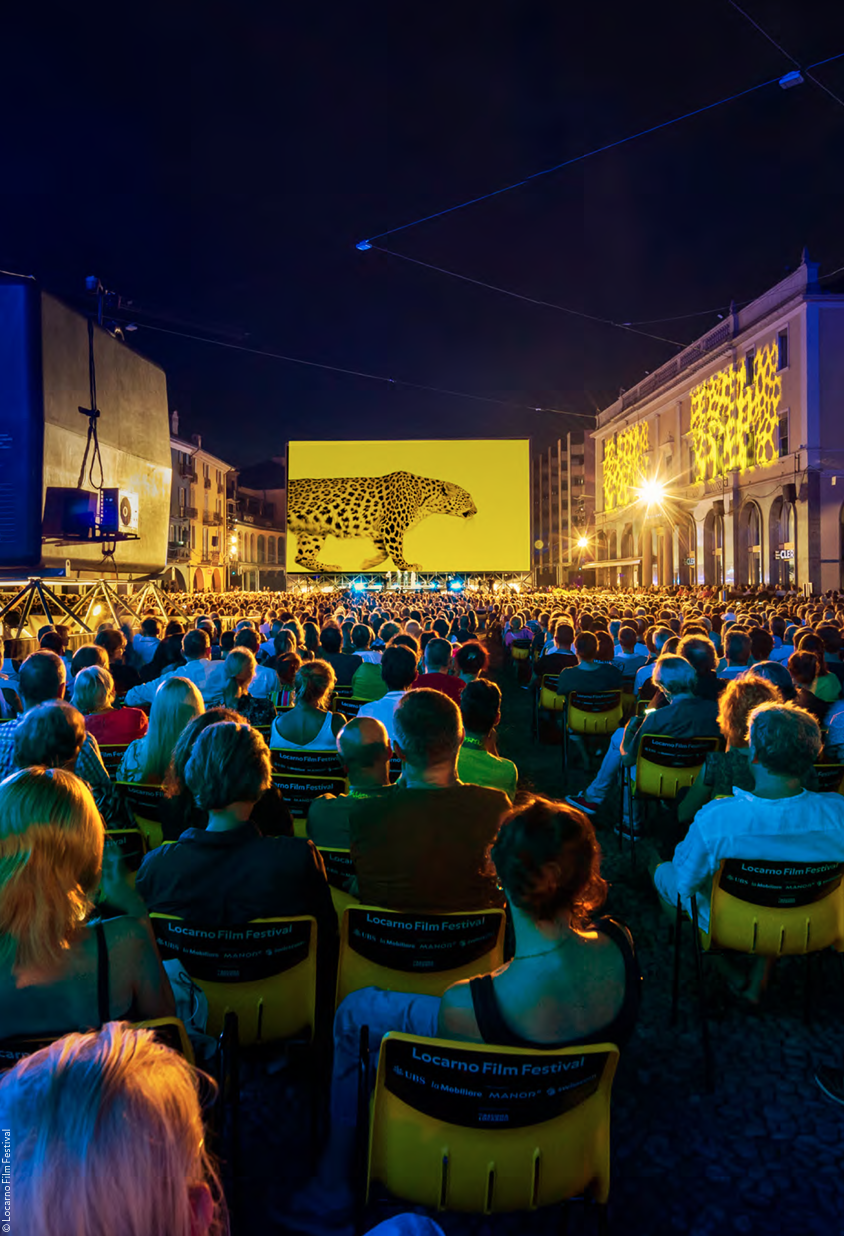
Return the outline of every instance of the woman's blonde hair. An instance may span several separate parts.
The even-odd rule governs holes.
[[[225,684],[222,693],[222,702],[225,707],[236,708],[238,700],[243,692],[248,690],[249,685],[254,678],[256,671],[256,660],[254,654],[247,648],[238,648],[231,651],[227,656],[224,663]]]
[[[177,740],[190,721],[205,711],[204,701],[197,687],[189,679],[174,675],[166,679],[157,690],[150,710],[149,729],[144,741],[144,763],[142,777],[142,782],[161,784],[168,769]]]
[[[122,1236],[188,1236],[195,1230],[191,1191],[207,1184],[214,1200],[214,1215],[208,1236],[222,1236],[228,1229],[219,1178],[205,1148],[198,1087],[198,1074],[184,1057],[157,1040],[151,1031],[112,1021],[96,1034],[71,1034],[21,1060],[0,1082],[0,1124],[14,1130],[14,1161],[13,1212],[24,1218],[28,1236],[90,1236],[119,1231]]]
[[[326,661],[318,659],[301,664],[295,676],[294,686],[297,702],[302,702],[316,708],[326,708],[336,683],[336,677],[333,667]]]
[[[73,704],[84,716],[102,709],[110,708],[114,701],[115,695],[114,680],[109,670],[98,666],[91,666],[80,671],[74,682],[73,697]]]
[[[91,895],[100,881],[105,828],[89,787],[72,773],[35,767],[20,771],[0,783],[0,956],[12,954],[14,973],[54,968],[73,941],[79,927],[92,909]]]
[[[751,672],[746,672],[740,676],[730,681],[720,696],[718,704],[718,719],[719,727],[731,748],[747,748],[749,718],[754,709],[765,703],[783,703],[783,697],[777,687],[762,677]]]

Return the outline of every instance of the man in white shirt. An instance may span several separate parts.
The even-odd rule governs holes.
[[[132,649],[139,667],[146,665],[151,661],[160,643],[160,636],[161,626],[159,620],[154,617],[147,617],[142,621],[140,633],[134,636],[132,642]]]
[[[171,676],[186,677],[198,687],[207,706],[220,702],[225,681],[225,676],[222,662],[212,662],[209,636],[203,629],[186,632],[182,642],[182,652],[186,659],[186,665],[169,667],[159,678],[132,687],[126,694],[126,705],[133,706],[152,703],[160,685]]]
[[[844,862],[844,797],[830,793],[813,793],[802,788],[803,779],[818,757],[822,740],[816,719],[803,708],[769,703],[756,708],[750,715],[749,756],[755,779],[754,793],[734,789],[733,797],[711,801],[698,811],[685,839],[678,845],[671,862],[660,864],[654,871],[654,885],[667,907],[675,908],[678,894],[689,913],[692,895],[696,896],[701,930],[707,930],[712,877],[723,859],[767,860],[771,862]]]
[[[620,627],[618,641],[614,647],[615,660],[631,660],[635,658],[642,658],[647,659],[649,655],[649,650],[645,644],[640,641],[637,627],[627,624]]]
[[[636,672],[634,683],[634,693],[638,696],[645,682],[649,681],[652,677],[656,662],[663,651],[665,645],[673,636],[673,631],[667,626],[653,627],[646,635],[646,640],[649,648],[652,648],[652,655],[647,663]]]
[[[388,688],[387,693],[380,699],[361,706],[358,713],[358,717],[372,717],[381,722],[385,727],[392,743],[394,735],[394,714],[401,700],[415,679],[417,671],[416,659],[412,649],[402,645],[396,645],[385,648],[381,663],[381,676]]]
[[[249,688],[251,694],[254,698],[267,699],[279,688],[279,681],[275,670],[270,667],[258,665],[255,676]],[[251,628],[243,628],[235,635],[234,648],[243,647],[252,652],[257,661],[260,644],[260,640],[255,630]]]

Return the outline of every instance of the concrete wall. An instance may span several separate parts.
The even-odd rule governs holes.
[[[170,433],[165,372],[96,325],[94,335],[100,444],[104,475],[103,483],[139,494],[139,541],[119,542],[114,556],[120,572],[149,573],[163,569],[166,563],[170,505],[171,477]],[[85,449],[88,421],[77,409],[90,406],[87,319],[52,297],[42,293],[44,419],[44,486],[77,486]],[[70,558],[72,569],[98,573],[102,560],[101,544],[44,545],[44,564],[61,565]],[[87,465],[82,488],[90,488]]]

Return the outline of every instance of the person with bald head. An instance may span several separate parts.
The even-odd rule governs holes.
[[[312,803],[307,816],[307,835],[317,846],[346,849],[350,847],[349,816],[351,806],[355,801],[379,797],[392,789],[389,780],[390,741],[385,726],[376,717],[353,717],[338,733],[336,741],[338,753],[349,779],[349,794],[343,795],[324,794]]]

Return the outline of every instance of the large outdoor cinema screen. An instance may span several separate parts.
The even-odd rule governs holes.
[[[443,572],[515,572],[530,569],[529,439],[461,440],[289,442],[288,453],[287,572],[349,573],[402,571]]]

